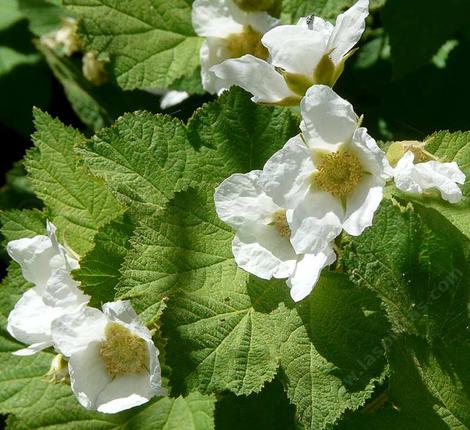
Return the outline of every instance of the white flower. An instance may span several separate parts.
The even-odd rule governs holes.
[[[55,346],[64,356],[70,358],[68,363],[71,386],[74,393],[81,405],[88,409],[106,413],[116,413],[145,403],[156,395],[163,394],[158,351],[153,342],[150,331],[141,324],[129,301],[118,301],[103,305],[103,312],[97,309],[86,307],[80,312],[63,316],[53,322],[52,331]]]
[[[287,283],[291,290],[291,295],[294,301],[300,301],[310,293],[318,280],[321,270],[335,261],[336,256],[329,246],[314,254],[297,255],[290,242],[290,229],[287,221],[290,216],[290,212],[275,204],[271,198],[266,195],[260,186],[259,179],[262,171],[253,171],[246,174],[235,174],[226,179],[216,190],[214,197],[217,214],[225,222],[237,231],[232,243],[232,249],[237,265],[248,272],[264,279],[279,278],[288,278]]]
[[[66,56],[70,56],[80,49],[80,42],[78,34],[78,23],[76,19],[68,17],[63,20],[62,26],[57,30],[41,36],[41,43],[51,49],[61,49]]]
[[[310,16],[300,19],[297,25],[282,25],[271,30],[263,36],[262,43],[269,51],[269,63],[251,55],[245,55],[238,59],[230,59],[210,69],[224,82],[224,86],[238,85],[254,95],[252,101],[257,102],[286,105],[298,104],[308,88],[315,84],[322,84],[333,86],[343,71],[345,62],[352,53],[351,49],[356,45],[365,29],[365,19],[368,14],[369,0],[360,0],[337,18],[335,26],[319,17]]]
[[[160,109],[164,110],[179,104],[181,103],[190,97],[189,93],[185,92],[186,91],[167,90],[160,88],[146,88],[145,91],[154,95],[161,96],[160,103]]]
[[[280,22],[265,12],[247,12],[242,10],[231,0],[194,0],[192,14],[192,21],[195,31],[198,35],[207,38],[200,50],[201,73],[202,83],[205,90],[212,94],[219,93],[228,87],[224,81],[217,78],[215,74],[210,71],[211,67],[229,58],[236,58],[248,53],[265,59],[269,56],[266,49],[261,43],[261,36]]]
[[[72,253],[58,243],[55,233],[55,227],[48,221],[47,226],[48,236],[39,235],[32,238],[25,238],[9,242],[7,246],[8,254],[21,266],[23,275],[26,280],[35,285],[24,293],[9,315],[7,329],[13,338],[31,346],[15,352],[16,355],[29,355],[37,352],[52,345],[51,330],[52,321],[64,314],[77,311],[89,302],[89,296],[84,295],[78,287],[79,283],[73,280],[70,274],[71,270],[78,268],[79,264]]]
[[[383,197],[383,187],[391,172],[386,156],[379,148],[373,138],[368,135],[366,129],[359,126],[360,120],[354,112],[351,104],[338,96],[331,88],[321,85],[316,85],[309,90],[301,104],[302,120],[301,127],[302,133],[293,138],[266,163],[260,180],[265,191],[279,206],[291,209],[288,221],[292,233],[291,242],[297,253],[314,253],[324,249],[343,229],[352,236],[360,235],[364,229],[372,224],[373,216]]]
[[[402,191],[410,193],[422,193],[426,190],[431,189],[437,189],[440,193],[442,198],[451,203],[456,203],[460,201],[462,197],[462,192],[457,184],[464,184],[466,177],[455,162],[447,163],[442,163],[435,160],[414,164],[415,154],[411,151],[407,151],[397,164],[393,171],[395,185]]]

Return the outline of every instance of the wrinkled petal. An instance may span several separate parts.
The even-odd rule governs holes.
[[[317,254],[305,254],[298,262],[294,273],[287,281],[292,299],[296,302],[300,301],[309,295],[317,283],[321,273],[322,269],[332,264],[336,259],[336,254],[330,247],[328,249]]]
[[[294,272],[297,257],[287,237],[280,236],[275,227],[258,224],[256,225],[246,226],[238,231],[232,243],[232,249],[237,265],[246,271],[255,275],[263,279],[280,278],[284,278],[289,276]]]
[[[336,23],[332,34],[328,43],[328,50],[334,49],[329,56],[335,64],[338,64],[341,60],[357,43],[360,39],[365,29],[365,20],[369,13],[369,0],[358,0],[352,7],[342,14],[337,17]]]
[[[51,240],[46,236],[39,235],[32,238],[24,238],[8,242],[7,247],[7,251],[11,258],[17,262],[21,267],[23,276],[27,281],[32,283],[38,287],[44,287],[51,273],[49,264],[52,258],[57,255],[56,251],[52,245]]]
[[[64,356],[69,357],[78,351],[84,350],[91,342],[102,341],[105,337],[105,330],[108,320],[104,314],[97,309],[87,307],[71,314],[66,314],[53,321],[52,326],[52,336],[55,346]]]
[[[41,351],[52,346],[53,345],[52,340],[48,341],[40,342],[30,345],[29,347],[18,350],[12,353],[13,355],[20,356],[30,356],[36,354],[36,353]]]
[[[69,369],[71,388],[81,405],[90,410],[97,410],[99,396],[112,381],[112,377],[110,376],[100,355],[100,342],[96,341],[85,345],[82,349],[75,351],[69,359]]]
[[[423,191],[421,187],[418,183],[415,178],[414,163],[414,155],[412,152],[408,151],[398,162],[394,169],[394,176],[395,186],[402,191],[412,193],[420,193]]]
[[[10,313],[8,318],[7,329],[11,336],[25,344],[31,345],[44,342],[47,343],[51,341],[51,322],[59,315],[61,310],[50,307],[45,304],[42,299],[42,292],[37,287],[33,287],[25,292],[15,305],[14,309]]]
[[[172,107],[181,103],[185,100],[189,98],[189,94],[185,91],[177,91],[174,90],[166,92],[160,101],[160,108],[163,110]]]
[[[301,109],[303,121],[300,126],[308,145],[315,149],[319,149],[323,148],[332,151],[336,149],[330,145],[336,145],[350,140],[358,126],[358,118],[353,109],[351,104],[337,95],[331,88],[323,85],[315,85],[308,90],[301,103]]]
[[[313,72],[326,51],[327,39],[328,36],[321,32],[315,32],[301,26],[295,25],[285,25],[274,28],[264,35],[261,42],[268,48],[270,55],[270,61],[274,66],[279,67],[290,73],[298,74],[306,76],[312,80],[313,78]]]
[[[105,303],[102,307],[104,314],[112,321],[122,323],[140,336],[148,340],[151,339],[150,331],[142,324],[130,301],[127,300],[123,301],[119,300],[113,302]]]
[[[219,64],[230,57],[230,52],[228,51],[226,42],[224,39],[214,38],[208,38],[203,44],[200,51],[201,77],[202,84],[204,89],[211,94],[216,94],[224,89],[228,88],[224,80],[220,79],[214,72],[209,70],[214,66]]]
[[[345,218],[343,223],[343,227],[346,232],[353,236],[358,236],[368,227],[372,225],[373,217],[383,198],[383,193],[384,181],[379,178],[371,176],[366,176],[358,186],[347,199],[347,206]]]
[[[290,217],[286,218],[292,231],[291,242],[297,254],[315,254],[325,250],[334,239],[341,233],[342,229],[343,209],[340,202],[330,194],[326,192],[318,192],[310,190],[293,210]]]
[[[152,383],[152,376],[147,372],[143,372],[139,374],[130,374],[114,378],[104,389],[99,395],[96,401],[97,411],[105,413],[116,413],[145,403],[156,395],[161,394],[161,383],[160,368],[153,368],[153,374],[160,379],[160,384]],[[148,343],[150,357],[157,355],[156,349],[152,343]]]
[[[354,133],[351,145],[355,154],[359,159],[364,170],[369,173],[384,180],[390,179],[393,175],[393,171],[386,157],[386,154],[378,146],[375,140],[367,133],[367,129],[362,127],[357,129]]]
[[[251,55],[245,55],[237,59],[230,59],[209,69],[214,72],[218,77],[224,81],[226,89],[234,85],[238,85],[253,95],[252,100],[257,103],[276,103],[281,101],[290,97],[297,97],[288,87],[282,75],[278,73],[272,65]]]
[[[239,9],[231,0],[194,0],[192,7],[192,22],[194,30],[199,36],[224,38],[231,34],[241,32],[245,24],[248,24],[248,14]]]
[[[84,294],[79,287],[80,283],[74,280],[67,269],[59,268],[53,272],[47,282],[46,288],[42,298],[45,304],[52,307],[61,308],[71,308],[86,304],[89,302],[90,296]]]
[[[275,212],[280,209],[264,192],[258,182],[261,171],[253,171],[246,174],[234,174],[225,180],[216,188],[214,196],[216,211],[220,219],[234,228],[238,228],[247,223],[256,221],[265,222],[269,222],[268,218]]]
[[[279,25],[281,21],[271,16],[265,12],[252,12],[247,14],[247,20],[249,25],[256,31],[261,34],[263,34],[267,32],[271,29]]]
[[[299,134],[289,140],[282,149],[275,153],[266,163],[260,178],[260,184],[268,195],[272,198],[275,203],[284,208],[294,208],[309,190],[311,182],[311,176],[315,169],[310,154],[311,152],[303,141]]]

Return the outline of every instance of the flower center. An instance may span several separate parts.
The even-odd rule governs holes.
[[[291,232],[286,216],[286,210],[282,209],[280,209],[273,214],[273,223],[279,234],[283,237],[289,237],[291,236]]]
[[[140,373],[147,369],[149,358],[147,346],[145,340],[134,334],[125,327],[117,323],[112,322],[107,325],[105,332],[106,340],[101,343],[100,350],[100,354],[105,364],[107,370],[111,377],[115,377],[135,373]]]
[[[360,161],[356,155],[347,151],[342,152],[337,152],[329,154],[322,158],[318,166],[318,170],[313,177],[313,184],[321,190],[326,191],[338,198],[343,198],[353,191],[362,179],[364,174]]]
[[[268,51],[261,42],[262,35],[256,31],[250,26],[245,26],[242,32],[233,34],[228,37],[227,49],[228,49],[232,58],[237,58],[246,54],[250,54],[266,61],[269,55]]]

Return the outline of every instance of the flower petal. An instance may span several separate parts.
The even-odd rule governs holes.
[[[310,190],[298,204],[287,219],[292,233],[291,238],[291,242],[297,254],[315,254],[328,248],[329,244],[341,233],[342,229],[341,220],[342,222],[344,212],[340,202],[330,194],[326,192],[318,192]]]
[[[42,291],[37,287],[33,287],[25,292],[15,305],[14,309],[10,313],[8,318],[7,329],[11,336],[25,344],[31,345],[45,342],[47,343],[51,341],[51,323],[58,315],[57,310],[46,305],[42,299]]]
[[[160,101],[160,108],[163,110],[172,107],[181,103],[185,100],[189,98],[190,94],[185,91],[181,91],[171,90],[173,91],[169,91],[164,94]]]
[[[291,290],[290,293],[292,298],[295,302],[299,302],[309,295],[317,283],[323,268],[332,264],[336,259],[336,253],[330,248],[317,254],[305,254],[298,262],[294,274],[287,280],[287,284]]]
[[[351,104],[337,95],[331,88],[323,85],[315,85],[308,90],[301,103],[301,109],[303,121],[300,126],[309,146],[320,149],[323,148],[333,151],[337,148],[330,146],[349,141],[352,137],[358,125],[358,118],[353,109]]]
[[[460,201],[462,197],[462,192],[456,183],[464,184],[465,180],[465,174],[463,173],[455,162],[447,163],[442,163],[435,161],[427,161],[429,162],[419,163],[414,166],[416,172],[415,176],[418,180],[420,185],[423,189],[428,189],[435,188],[439,191],[443,199],[451,203],[456,203]]]
[[[342,59],[357,43],[361,37],[365,29],[365,20],[369,13],[369,0],[358,0],[352,7],[342,14],[337,17],[336,23],[332,34],[328,43],[328,50],[334,49],[333,50],[330,57],[335,64],[338,64]]]
[[[395,184],[399,190],[410,193],[421,193],[423,190],[415,178],[414,162],[414,155],[411,151],[407,151],[404,155],[398,162],[393,171]]]
[[[12,354],[16,356],[28,356],[36,354],[36,353],[45,349],[48,348],[53,345],[52,340],[48,341],[47,341],[35,343],[26,348],[21,349],[14,352]]]
[[[8,242],[7,247],[7,251],[11,258],[17,262],[22,268],[23,277],[29,282],[33,283],[37,287],[44,287],[50,275],[50,268],[49,264],[51,260],[57,253],[50,240],[47,236],[39,235],[32,238],[24,238]]]
[[[354,133],[351,144],[353,151],[357,156],[361,162],[363,169],[374,176],[379,177],[385,181],[393,176],[393,170],[390,165],[385,154],[378,146],[375,140],[367,133],[367,129],[363,127],[359,127]]]
[[[208,37],[214,37],[223,38],[231,34],[243,31],[243,25],[248,24],[248,18],[247,14],[241,10],[230,0],[194,0],[192,7],[192,22],[194,30],[199,36]]]
[[[271,29],[279,25],[281,21],[271,16],[266,12],[252,12],[247,14],[248,25],[250,25],[254,30],[263,35]]]
[[[54,271],[48,280],[45,291],[42,298],[46,305],[57,308],[68,308],[71,310],[89,302],[90,296],[84,294],[79,287],[80,283],[72,279],[69,271],[64,268],[59,268]]]
[[[238,85],[253,95],[252,100],[257,103],[277,103],[291,97],[297,97],[288,87],[282,75],[277,72],[272,65],[251,55],[245,55],[237,59],[232,59],[226,60],[222,63],[209,69],[214,72],[218,77],[224,81],[224,86],[228,88],[233,85]]]
[[[106,303],[102,306],[104,314],[112,321],[120,323],[131,329],[131,330],[135,332],[141,337],[145,339],[151,339],[150,331],[142,324],[130,301],[127,300],[123,301],[119,300],[112,302]]]
[[[289,242],[288,238],[283,237],[276,231],[275,227],[259,224],[246,226],[238,231],[232,243],[232,249],[237,265],[244,270],[257,276],[263,279],[280,278],[284,278],[289,276],[294,272],[297,257]]]
[[[95,341],[86,345],[83,349],[75,351],[69,358],[69,369],[71,388],[81,405],[90,410],[96,410],[98,405],[98,399],[100,395],[112,381],[112,377],[110,376],[100,355],[100,341]]]
[[[314,70],[325,53],[328,40],[328,34],[321,32],[315,32],[301,26],[295,25],[282,25],[271,30],[264,35],[261,42],[268,48],[270,55],[270,62],[274,65],[283,69],[288,72],[306,76],[312,81]]]
[[[219,218],[234,228],[238,228],[247,223],[256,221],[265,222],[275,212],[280,209],[264,192],[258,182],[260,177],[261,171],[253,171],[246,174],[234,174],[222,182],[216,189],[214,195],[215,206]]]
[[[329,38],[334,30],[334,26],[332,24],[318,16],[311,15],[309,16],[300,18],[297,25],[315,32],[323,32]]]
[[[353,236],[358,236],[368,227],[372,225],[373,217],[383,198],[383,193],[384,181],[380,178],[372,176],[366,176],[358,186],[347,199],[347,206],[345,218],[343,223],[343,227],[346,232]]]
[[[231,56],[227,49],[225,40],[217,38],[208,38],[203,44],[200,51],[201,77],[202,84],[204,89],[211,94],[216,94],[229,87],[228,86],[223,79],[218,78],[214,72],[210,70],[213,66],[220,64]]]
[[[304,143],[300,134],[287,141],[283,148],[274,154],[266,163],[260,178],[260,184],[268,195],[272,198],[275,203],[284,208],[293,208],[304,196],[308,192],[311,182],[311,176],[315,169],[311,156],[311,151]]]
[[[108,323],[107,317],[98,309],[86,307],[76,312],[70,314],[66,314],[54,320],[51,327],[53,340],[56,347],[64,356],[69,357],[76,353],[77,351],[81,351],[87,348],[90,342],[99,341],[103,340],[105,336],[105,328]]]

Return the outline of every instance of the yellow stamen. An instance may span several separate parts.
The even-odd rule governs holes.
[[[286,212],[284,209],[280,209],[273,214],[273,223],[279,233],[282,237],[290,237],[291,233],[291,232],[286,216]]]
[[[318,172],[315,172],[312,179],[313,184],[319,189],[330,193],[337,198],[341,198],[345,197],[356,188],[364,176],[364,172],[360,161],[356,155],[347,151],[330,153],[323,157],[319,163],[318,168]]]
[[[105,332],[106,340],[101,343],[100,350],[100,354],[105,364],[107,370],[111,377],[115,377],[135,373],[141,373],[147,369],[149,360],[147,345],[144,339],[134,334],[127,328],[117,323],[112,322],[107,325]]]
[[[227,48],[232,58],[237,58],[246,54],[250,54],[266,61],[269,55],[268,51],[261,42],[262,35],[256,31],[250,26],[245,26],[242,32],[230,35],[228,38]]]

